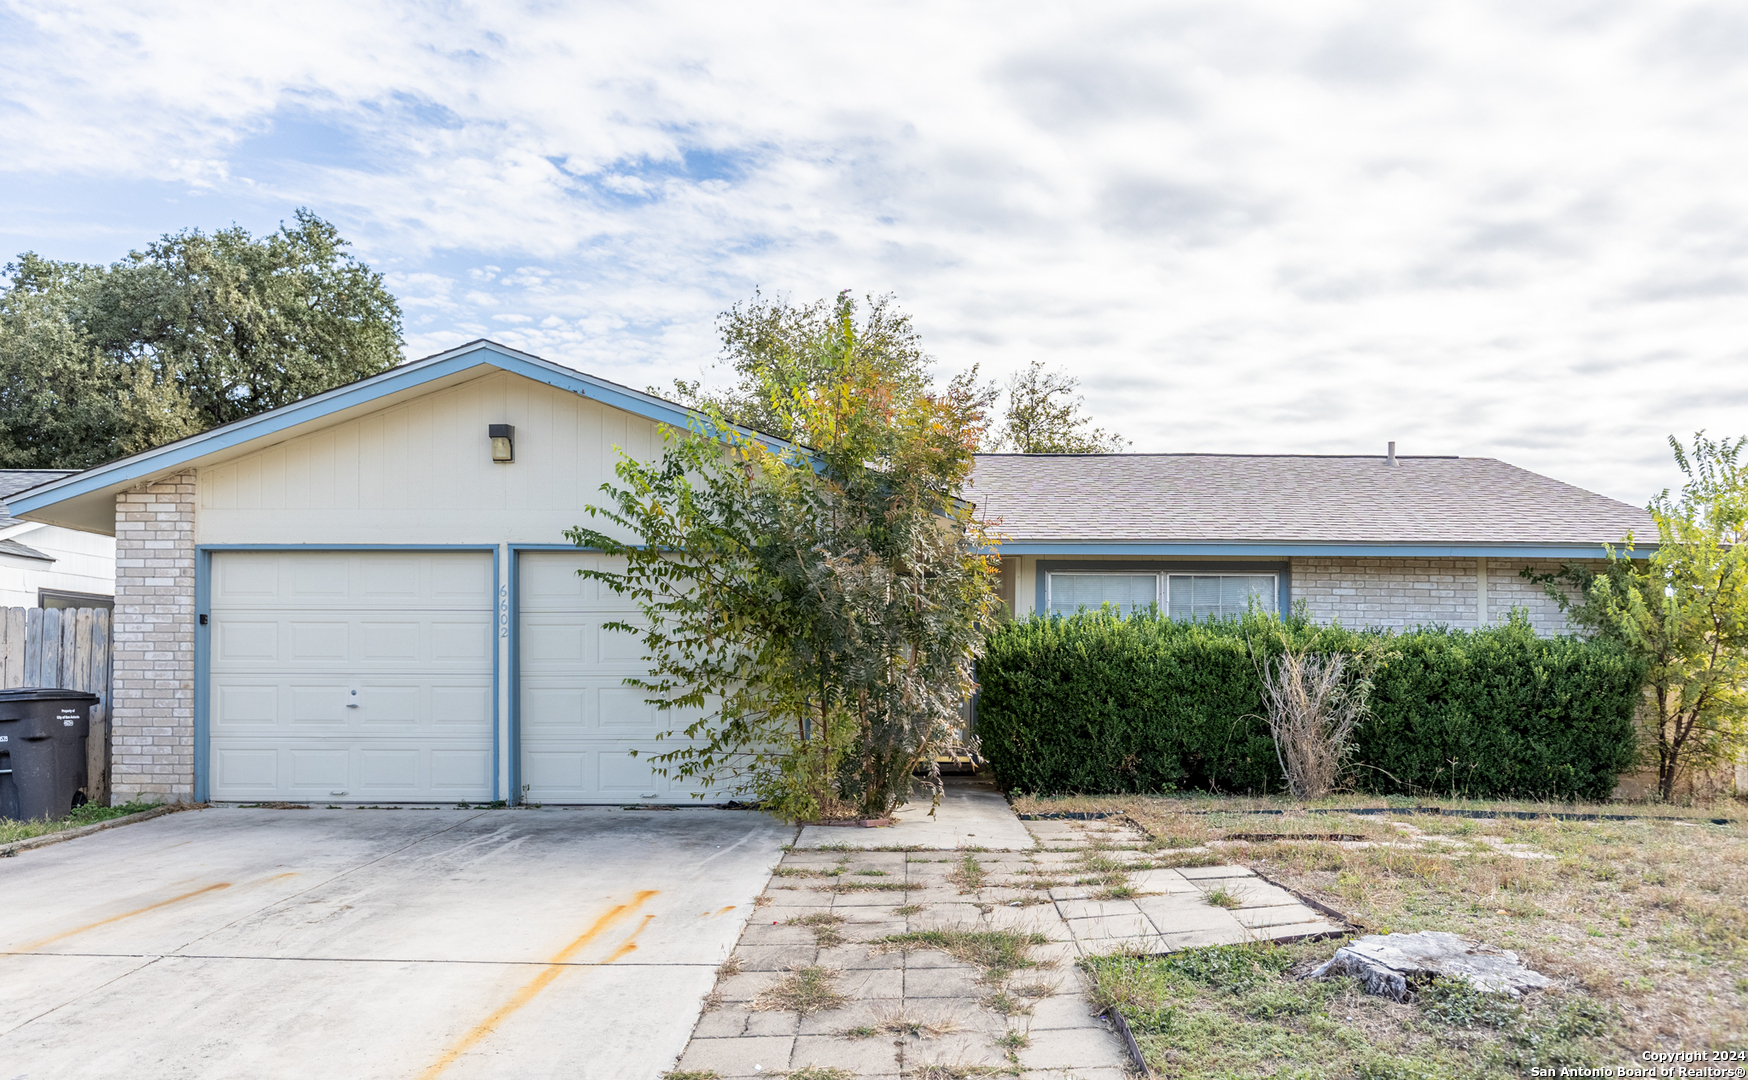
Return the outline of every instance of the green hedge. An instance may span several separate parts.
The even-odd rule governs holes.
[[[1538,639],[1523,620],[1476,632],[1430,628],[1401,633],[1361,632],[1260,615],[1218,622],[1178,623],[1145,614],[1124,620],[1107,611],[1015,621],[993,634],[979,668],[977,727],[983,753],[1009,788],[1039,794],[1160,792],[1183,788],[1255,793],[1285,788],[1263,712],[1256,656],[1276,655],[1289,642],[1328,652],[1380,646],[1386,659],[1375,680],[1371,718],[1358,730],[1350,777],[1359,789],[1383,793],[1604,799],[1635,758],[1634,710],[1645,673],[1641,661],[1605,645],[1570,638]]]

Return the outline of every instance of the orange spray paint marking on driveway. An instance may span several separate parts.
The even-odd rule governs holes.
[[[22,948],[21,952],[32,952],[45,946],[94,929],[219,890],[230,888],[231,884],[227,882],[213,884],[184,894],[97,921],[30,943]]]
[[[477,1025],[419,1076],[419,1080],[429,1080],[444,1071],[464,1053],[491,1034],[502,1022],[532,1000],[564,971],[569,960],[611,926],[632,913],[660,891],[654,890],[638,891],[628,903],[616,905],[596,920],[592,926],[549,960],[548,966],[521,988],[506,1002]],[[645,925],[652,916],[646,916]]]
[[[605,959],[604,963],[612,963],[637,949],[635,939],[655,916],[652,914],[643,916],[643,922],[626,939],[618,948]]]

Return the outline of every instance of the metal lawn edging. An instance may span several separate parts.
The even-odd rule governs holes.
[[[1151,1078],[1155,1075],[1146,1063],[1144,1056],[1124,1016],[1119,1008],[1113,1007],[1107,1010],[1113,1019],[1137,1072],[1144,1078]]]

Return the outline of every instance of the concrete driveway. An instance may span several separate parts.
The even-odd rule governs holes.
[[[0,1080],[74,1076],[160,1078],[569,1078],[643,1080],[660,1075],[682,1050],[721,960],[729,953],[793,830],[758,814],[710,810],[274,810],[217,808],[179,813],[0,860]]]

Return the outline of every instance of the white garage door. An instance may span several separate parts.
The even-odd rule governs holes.
[[[210,798],[223,801],[283,800],[352,802],[482,800],[492,796],[494,607],[492,561],[488,552],[214,552],[211,565],[209,730]]]
[[[529,801],[552,803],[625,802],[691,802],[690,787],[654,773],[645,757],[631,758],[629,750],[665,752],[678,743],[653,738],[657,732],[686,725],[686,718],[660,712],[644,702],[643,691],[623,685],[624,677],[645,672],[640,638],[601,626],[611,620],[639,622],[635,606],[601,583],[577,577],[578,568],[606,568],[615,565],[602,556],[567,553],[521,553],[518,567],[521,777]]]

